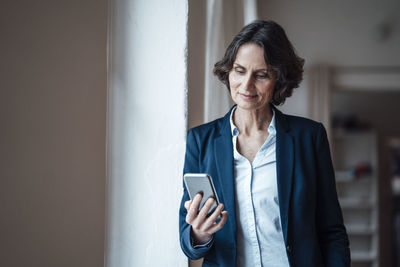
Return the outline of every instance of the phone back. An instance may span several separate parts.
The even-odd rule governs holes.
[[[214,186],[212,180],[210,176],[206,174],[185,174],[184,178],[185,184],[189,194],[190,198],[193,199],[197,193],[201,193],[203,197],[199,206],[199,210],[203,207],[205,203],[210,197],[215,199],[216,200],[213,205],[211,209],[209,210],[208,215],[212,213],[217,206],[219,202],[218,198],[216,194]]]

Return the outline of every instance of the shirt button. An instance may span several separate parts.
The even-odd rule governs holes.
[[[288,244],[286,248],[289,253],[291,252],[291,248]]]

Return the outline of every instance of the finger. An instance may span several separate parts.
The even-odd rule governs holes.
[[[198,216],[200,220],[205,220],[209,211],[214,204],[215,200],[213,198],[209,198],[209,200],[208,198],[204,205],[201,209]]]
[[[185,209],[188,211],[192,203],[192,200],[188,200],[190,201],[186,201],[184,204]]]
[[[224,205],[221,203],[220,203],[213,212],[205,221],[203,225],[203,229],[207,230],[206,231],[212,227],[212,226],[216,224],[216,219],[217,221],[218,217],[221,213],[223,209]]]
[[[192,224],[195,219],[197,218],[198,214],[198,209],[200,202],[202,198],[203,197],[199,194],[197,194],[194,198],[190,206],[186,217],[186,221],[188,224]]]
[[[208,232],[211,234],[213,234],[221,229],[222,229],[222,228],[225,224],[227,220],[227,215],[228,215],[227,211],[222,211],[221,216],[221,220],[216,224],[210,228]]]
[[[202,199],[202,195],[198,193],[199,194],[196,194],[192,201],[190,208],[191,213],[192,212],[195,212],[196,214],[197,215],[199,207],[200,204]]]
[[[204,224],[207,218],[207,216],[208,212],[214,203],[216,201],[212,198],[209,198],[204,204],[194,221],[193,220],[192,227],[195,229],[197,229],[201,231],[205,231],[210,227]]]
[[[224,206],[221,202],[214,211],[209,217],[209,218],[206,220],[210,222],[210,225],[214,224],[218,218],[221,214],[224,207]]]

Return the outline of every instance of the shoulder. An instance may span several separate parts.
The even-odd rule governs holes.
[[[323,127],[321,123],[318,122],[308,118],[291,115],[284,115],[286,118],[292,130],[311,131],[319,131],[321,127]]]
[[[219,135],[220,135],[221,129],[222,129],[225,122],[225,118],[223,117],[213,121],[194,127],[189,130],[188,135],[188,136],[193,135],[196,139],[203,140],[207,138],[212,137]]]
[[[315,137],[322,135],[326,135],[325,129],[322,123],[312,120],[308,118],[280,113],[277,119],[278,119],[279,123],[284,127],[281,127],[290,131],[292,135],[297,136],[303,136],[305,135]]]
[[[305,151],[309,151],[310,148],[314,148],[316,151],[320,151],[322,147],[323,149],[328,148],[329,144],[326,130],[322,123],[306,118],[297,116],[289,115],[283,115],[282,119],[286,121],[287,127],[287,133],[294,139],[297,144],[305,149]]]
[[[204,124],[195,127],[190,129],[188,135],[189,136],[195,136],[197,139],[201,140],[213,138],[217,137],[221,135],[230,135],[231,130],[230,123],[230,115],[232,111],[233,106],[229,112],[225,114],[225,116]]]

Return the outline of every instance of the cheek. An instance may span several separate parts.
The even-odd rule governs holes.
[[[263,91],[267,94],[272,95],[274,91],[275,86],[275,82],[271,82],[269,83],[264,86],[264,90]]]
[[[239,77],[233,73],[230,73],[229,76],[229,84],[231,89],[234,88],[236,88],[240,82],[239,79]]]

